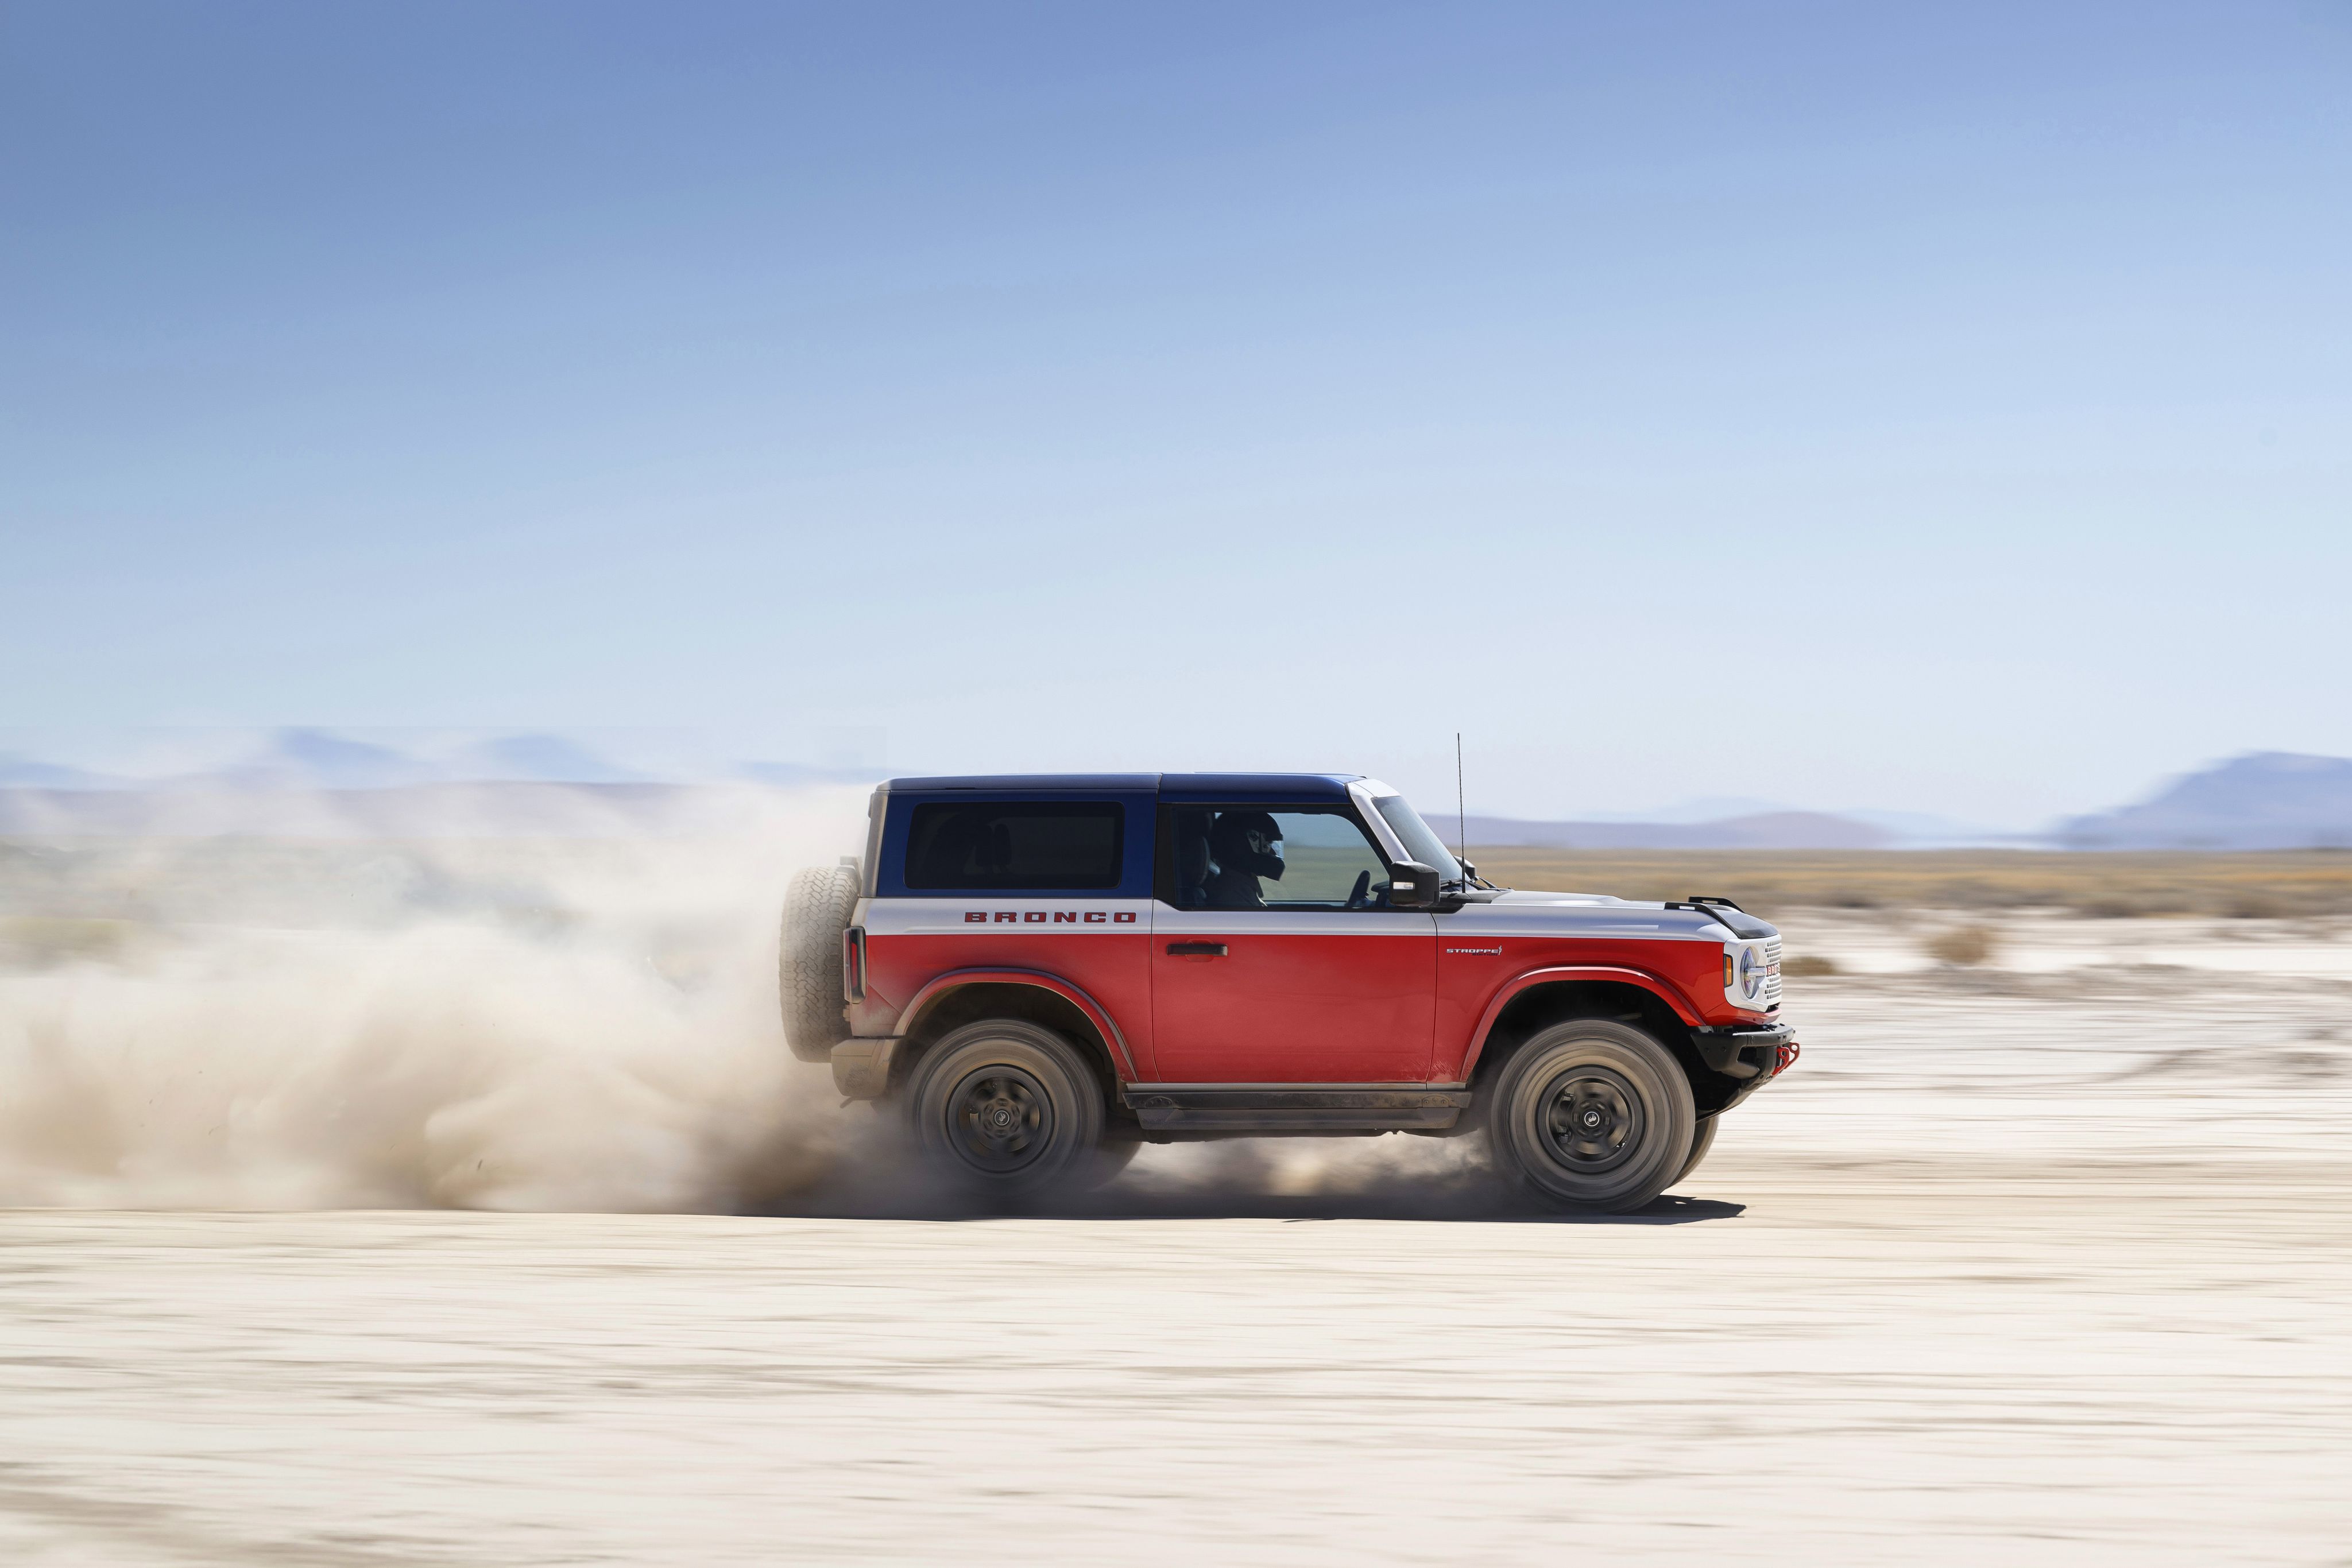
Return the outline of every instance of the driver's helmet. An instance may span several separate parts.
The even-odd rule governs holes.
[[[1281,829],[1272,815],[1264,811],[1234,810],[1221,814],[1211,832],[1211,850],[1221,870],[1236,871],[1279,881],[1286,866],[1281,852]]]

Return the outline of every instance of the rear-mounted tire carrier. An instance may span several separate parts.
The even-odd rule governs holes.
[[[844,938],[859,894],[859,875],[854,864],[805,869],[794,874],[788,885],[780,936],[779,987],[782,1022],[789,1049],[802,1061],[826,1062],[835,1043],[849,1038],[844,990]]]

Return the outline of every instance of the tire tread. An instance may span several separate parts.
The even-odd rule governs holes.
[[[787,1044],[796,1058],[814,1062],[828,1061],[833,1046],[849,1037],[842,977],[841,934],[848,927],[859,894],[859,876],[850,866],[806,868],[795,873],[788,885],[781,929],[779,972],[780,1004]]]

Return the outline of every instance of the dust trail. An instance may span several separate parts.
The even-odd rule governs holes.
[[[502,795],[486,813],[466,794],[337,798],[207,800],[205,822],[286,820],[300,836],[127,835],[0,840],[0,1207],[226,1208],[443,1207],[958,1216],[989,1211],[922,1170],[891,1109],[842,1108],[827,1071],[791,1058],[776,1016],[776,923],[790,873],[859,847],[863,791],[679,790],[653,820],[641,801],[599,821],[593,796],[569,790],[541,818]],[[1150,1147],[1107,1190],[1055,1194],[1025,1208],[1074,1213],[1488,1212],[1513,1200],[1481,1167],[1482,1145],[1394,1136],[1376,1139],[1286,1139]],[[510,837],[520,819],[571,836]]]
[[[1377,1137],[1290,1137],[1183,1144],[1143,1150],[1124,1182],[1102,1195],[1104,1206],[1123,1205],[1139,1215],[1203,1213],[1307,1214],[1396,1218],[1460,1218],[1540,1211],[1515,1187],[1490,1169],[1484,1136],[1442,1139],[1393,1133]]]
[[[638,831],[559,842],[488,839],[350,841],[89,841],[7,845],[0,869],[0,1205],[175,1207],[453,1207],[543,1209],[731,1209],[772,1202],[824,1174],[840,1125],[828,1076],[783,1050],[774,1003],[775,920],[790,870],[856,847],[863,798],[835,791],[739,798],[723,833],[657,839]]]

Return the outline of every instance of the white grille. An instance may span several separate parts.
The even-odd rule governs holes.
[[[1775,937],[1766,941],[1763,957],[1767,968],[1760,999],[1768,1009],[1780,1004],[1781,995],[1781,982],[1779,968],[1781,959],[1782,944],[1780,938]]]

